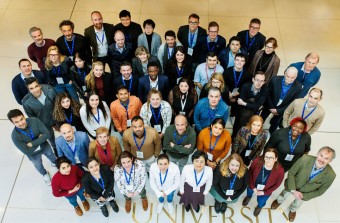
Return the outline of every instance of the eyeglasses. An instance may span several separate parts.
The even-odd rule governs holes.
[[[215,80],[210,81],[213,83],[211,84],[221,84],[221,81]]]
[[[207,31],[210,33],[218,33],[218,31]]]
[[[49,56],[53,57],[58,56],[58,54],[49,54]]]
[[[261,28],[259,27],[250,26],[250,29],[257,30],[259,30]]]
[[[274,49],[274,47],[271,47],[267,45],[266,44],[265,48],[272,49]]]
[[[198,22],[189,21],[189,25],[198,25]]]
[[[271,161],[275,159],[275,157],[270,157],[266,156],[265,155],[264,160],[268,160]]]
[[[256,82],[262,83],[266,81],[263,80],[255,79],[255,83]]]

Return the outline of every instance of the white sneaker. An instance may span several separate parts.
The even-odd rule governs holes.
[[[157,212],[159,215],[162,211],[163,207],[163,203],[159,203],[157,207]]]
[[[51,184],[51,179],[49,174],[48,173],[44,175],[43,178],[47,186],[50,186]]]
[[[172,202],[167,204],[169,210],[169,214],[173,214],[174,210],[174,207]]]

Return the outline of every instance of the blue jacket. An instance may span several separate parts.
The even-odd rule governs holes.
[[[220,62],[220,64],[224,69],[225,71],[228,67],[229,61],[229,57],[230,47],[228,46],[226,47],[220,51],[219,56],[218,54],[218,58]],[[245,54],[246,56],[246,51],[242,48],[240,48],[239,52]]]
[[[310,88],[317,84],[320,78],[321,74],[320,70],[316,67],[302,80],[304,75],[304,71],[300,69],[303,67],[304,63],[305,62],[299,62],[289,65],[298,69],[298,76],[296,80],[300,82],[302,85],[302,90],[299,96],[301,98],[305,97],[307,94]]]
[[[209,101],[208,98],[202,98],[196,105],[194,111],[194,120],[195,126],[198,131],[200,131],[204,128],[208,127],[215,118],[221,118],[226,122],[227,122],[228,114],[228,107],[226,103],[221,100],[219,102],[216,108],[215,109],[211,109],[209,105]]]
[[[90,143],[88,135],[84,132],[79,131],[75,131],[74,133],[74,137],[76,149],[77,152],[78,150],[78,157],[83,166],[86,166],[86,162],[88,158],[89,143]],[[56,150],[57,148],[58,157],[64,156],[66,157],[71,161],[73,165],[76,164],[75,158],[66,141],[63,137],[64,136],[60,136],[55,140],[56,142]]]
[[[140,99],[142,102],[143,103],[147,102],[147,97],[150,90],[150,80],[149,75],[145,75],[145,76],[139,78],[138,95]],[[161,91],[163,100],[167,101],[169,92],[169,88],[168,77],[164,75],[158,75],[158,90]]]

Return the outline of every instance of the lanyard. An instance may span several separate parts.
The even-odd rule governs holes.
[[[193,48],[194,46],[193,42],[194,42],[195,33],[192,34],[189,30],[190,39],[189,44],[189,48]]]
[[[92,114],[97,123],[100,124],[100,117],[99,108],[97,108],[98,120],[94,114]],[[92,112],[91,111],[91,113],[92,113]]]
[[[313,179],[325,169],[323,168],[316,170],[315,171],[316,166],[315,168],[315,162],[314,165],[313,165],[311,173],[309,177],[309,181]]]
[[[105,185],[103,180],[100,174],[100,178],[98,179],[97,179],[91,175],[94,180],[98,183],[103,190],[105,189]]]
[[[161,171],[159,174],[161,186],[163,186],[164,182],[165,183],[168,173],[169,168],[168,170],[167,168],[165,176],[163,181],[162,182]]]
[[[280,98],[282,101],[285,97],[290,88],[291,88],[292,84],[290,84],[287,86],[285,86],[284,81],[284,77],[282,80],[282,87],[280,97]]]
[[[234,186],[236,179],[236,174],[235,174],[233,179],[234,180],[230,181],[230,190],[232,190]]]
[[[210,43],[213,43],[213,46],[210,50],[210,45],[209,44],[210,42],[208,41],[209,39],[207,35],[207,44],[208,52],[213,52],[215,47],[217,44],[216,42],[212,42]]]
[[[129,98],[126,105],[126,106],[122,104],[124,103],[120,102],[123,107],[125,108],[126,112],[127,119],[129,119],[128,116],[128,110],[129,102]]]
[[[133,79],[133,76],[131,75],[129,87],[128,91],[131,92]],[[126,86],[126,84],[122,75],[122,81],[124,86]]]
[[[161,110],[162,108],[160,104],[159,111],[157,117],[156,116],[156,115],[152,106],[150,106],[152,113],[155,119],[156,125],[158,125],[160,118],[161,114]]]
[[[201,176],[198,182],[197,179],[197,174],[195,168],[194,171],[196,184],[197,188],[200,183],[202,179],[204,174],[204,169]]]
[[[53,65],[52,69],[54,74],[56,74],[58,77],[60,74],[61,68],[60,64],[57,68],[57,70]]]
[[[248,148],[251,149],[257,140],[257,138],[258,134],[253,141],[251,145],[250,143],[251,139],[251,135],[249,138],[248,141]]]
[[[240,75],[238,79],[237,79],[236,75],[236,71],[235,68],[233,69],[234,77],[235,88],[237,88],[242,77],[243,73],[243,67],[240,73]]]
[[[206,62],[206,67],[205,68],[206,74],[207,82],[209,82],[208,67],[208,65]],[[213,72],[211,74],[216,72],[216,70],[217,64],[214,68]]]
[[[255,40],[255,37],[253,38],[250,44],[249,43],[249,32],[247,32],[246,37],[246,44],[247,52],[253,44]]]
[[[67,117],[66,112],[65,113],[65,118],[68,124],[71,124],[73,120],[73,115],[71,111],[70,118]]]
[[[265,171],[264,168],[265,170],[264,166],[263,164],[262,171],[262,179],[261,180],[263,185],[264,183],[270,174],[270,172],[266,177],[264,174]]]
[[[144,137],[142,141],[141,145],[137,145],[139,144],[137,143],[135,135],[133,134],[134,141],[139,152],[144,144],[146,137],[146,131],[144,127]]]
[[[188,93],[187,91],[184,102],[182,98],[180,98],[181,106],[181,111],[185,111],[184,110],[186,104]]]
[[[64,37],[64,41],[66,46],[67,46],[68,51],[69,51],[71,57],[73,55],[74,47],[75,39],[75,35],[72,40],[72,46],[71,50],[67,42],[66,37]]]
[[[78,69],[78,73],[82,80],[85,82],[86,72],[84,67],[83,75],[81,72],[79,67]]]
[[[102,39],[103,40],[100,40],[97,34],[98,33],[95,33],[96,35],[97,40],[101,43],[102,47],[103,45],[105,33],[103,30]]]
[[[132,177],[132,173],[134,166],[134,164],[133,164],[130,171],[129,178],[127,177],[127,173],[125,169],[126,168],[123,168],[126,181],[127,184],[130,185],[130,182]]]
[[[15,128],[23,134],[30,137],[32,141],[36,138],[35,137],[31,128],[29,127],[28,122],[27,120],[27,126],[29,130],[29,133],[28,133],[17,127]]]
[[[302,77],[302,81],[301,79],[302,83],[306,77],[309,73],[306,73],[304,69],[303,72],[304,73]]]
[[[292,155],[294,151],[296,146],[297,146],[298,143],[301,137],[301,135],[299,135],[294,145],[293,145],[291,133],[292,133],[292,130],[290,130],[289,133],[289,137],[290,151]]]
[[[212,135],[212,131],[210,131],[210,143],[209,147],[210,151],[214,150],[214,149],[216,146],[217,142],[218,142],[221,135],[217,136],[215,141],[213,147],[211,145]]]
[[[177,135],[176,130],[175,130],[173,135],[177,145],[181,145],[184,140],[187,136],[187,134],[183,135],[183,137],[179,140],[177,140]]]
[[[171,51],[169,47],[168,49],[168,59],[170,59],[172,55],[173,51],[174,50]],[[172,47],[172,49],[173,49],[173,48]]]
[[[308,118],[316,109],[316,106],[312,109],[310,113],[308,113],[304,118],[305,109],[307,106],[307,101],[306,101],[303,108],[302,115],[301,115],[304,120]]]
[[[68,141],[65,141],[67,146],[68,146],[69,149],[72,153],[74,157],[76,154],[76,150],[77,152],[76,148],[76,144],[74,142],[74,146],[75,145],[73,150],[71,147],[67,142]]]
[[[211,122],[215,116],[215,114],[214,110],[209,108],[208,115]]]
[[[180,69],[179,70],[178,66],[176,66],[176,70],[179,78],[180,77],[181,77],[183,73],[184,70],[183,67]]]

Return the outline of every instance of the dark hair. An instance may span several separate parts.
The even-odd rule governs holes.
[[[237,57],[244,58],[245,60],[245,62],[247,62],[247,58],[245,54],[241,53],[237,53],[235,56],[235,60]]]
[[[14,109],[10,110],[7,114],[7,118],[12,122],[12,118],[20,116],[23,116],[23,113],[18,109]]]
[[[177,52],[180,52],[184,54],[184,59],[182,63],[182,67],[184,67],[186,65],[187,61],[186,52],[187,54],[185,47],[181,46],[177,46],[174,48],[174,52],[170,62],[171,63],[170,65],[175,68],[177,67],[177,61],[176,56]]]
[[[124,66],[128,66],[132,67],[131,63],[126,61],[125,61],[121,63],[120,68]]]
[[[105,119],[108,117],[108,114],[107,114],[102,101],[97,93],[93,91],[90,91],[88,94],[88,96],[86,100],[85,99],[86,108],[87,120],[90,121],[91,115],[93,115],[92,111],[92,107],[90,106],[89,101],[91,96],[96,95],[98,96],[99,100],[98,108],[102,111],[103,114]]]
[[[221,118],[215,118],[211,123],[210,127],[211,126],[212,126],[216,124],[221,124],[223,127],[224,130],[226,124],[224,120]]]
[[[167,36],[174,37],[176,40],[176,35],[174,31],[173,30],[169,30],[165,32],[165,39]]]
[[[21,62],[27,61],[31,64],[30,60],[29,60],[25,58],[24,58],[20,60],[19,60],[18,64],[20,68]]]
[[[178,97],[179,99],[181,96],[180,88],[179,87],[180,83],[184,82],[188,84],[189,87],[188,92],[188,97],[195,97],[195,90],[191,80],[189,78],[183,77],[179,80],[179,81],[177,85],[174,87],[173,92],[174,96]]]
[[[206,58],[211,57],[215,57],[216,56],[217,58],[217,54],[216,53],[212,51],[212,52],[207,53],[207,54]],[[235,57],[236,59],[236,56]]]
[[[261,71],[255,71],[254,75],[253,76],[254,79],[257,75],[265,75],[265,73]],[[266,80],[266,75],[265,78]]]
[[[168,155],[164,154],[160,154],[157,158],[157,164],[159,160],[166,159],[169,163],[170,161]]]
[[[74,30],[74,23],[72,21],[68,20],[63,20],[59,25],[59,29],[61,29],[63,25],[64,26],[71,26],[71,29]]]
[[[26,77],[25,84],[27,88],[28,86],[29,85],[35,82],[38,84],[39,84],[39,82],[37,78],[35,77],[28,77],[27,79]]]
[[[119,18],[126,17],[130,17],[131,19],[131,15],[130,12],[126,10],[122,10],[119,14]]]
[[[147,68],[151,67],[152,66],[156,66],[159,70],[159,65],[154,61],[150,61],[147,66]]]
[[[81,52],[76,52],[75,54],[75,58],[79,58],[85,62],[86,62],[86,56],[83,52],[79,51]]]
[[[57,169],[59,170],[62,163],[66,163],[70,165],[71,165],[71,161],[67,158],[63,156],[62,157],[58,157],[55,162]]]
[[[251,19],[250,24],[254,23],[257,24],[261,25],[261,23],[260,19],[256,18],[252,18],[254,19]]]
[[[213,21],[211,22],[209,22],[208,27],[208,31],[210,27],[217,27],[219,30],[219,26],[217,22]]]
[[[119,156],[117,162],[117,166],[118,164],[121,168],[122,165],[121,160],[124,158],[130,158],[132,161],[133,164],[135,162],[135,158],[132,154],[132,153],[126,150],[122,152],[121,152]]]
[[[230,45],[232,41],[238,41],[241,45],[241,41],[240,38],[236,36],[232,36],[229,40],[228,46],[229,45]]]
[[[195,18],[199,20],[201,18],[195,13],[193,13],[189,15],[188,19],[193,18]]]
[[[195,159],[197,159],[201,157],[203,157],[205,161],[206,164],[207,162],[207,156],[203,151],[197,150],[192,154],[191,160],[192,162],[193,163]]]
[[[90,162],[95,161],[99,164],[101,163],[94,157],[89,157],[86,162],[86,167],[88,168],[89,163],[92,163]]]
[[[128,90],[127,86],[123,85],[119,85],[116,90],[116,93],[117,95],[120,90],[127,90],[125,91],[129,92],[129,88]]]
[[[269,43],[272,43],[273,44],[273,48],[276,49],[278,47],[277,40],[275,38],[271,37],[269,38],[265,41],[265,45]]]
[[[151,25],[154,30],[155,26],[155,22],[151,19],[146,19],[143,23],[143,27],[144,29],[146,25]]]
[[[265,159],[265,154],[268,152],[273,152],[275,154],[275,158],[278,158],[278,153],[277,149],[273,148],[269,148],[265,149],[263,153],[259,158],[258,166],[260,167],[260,166],[264,165],[265,162],[264,157]],[[278,160],[277,160],[274,165],[273,168],[276,169],[277,169],[280,164]]]
[[[137,120],[141,120],[144,124],[144,121],[141,116],[137,116],[139,115],[135,116],[131,119],[131,123],[134,122],[139,121]]]
[[[304,127],[302,134],[303,133],[307,131],[307,122],[301,117],[297,117],[293,118],[290,122],[290,126],[291,128],[294,124],[299,122],[303,124],[304,126]]]

